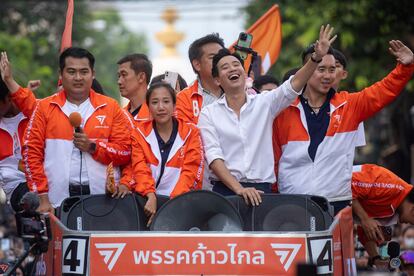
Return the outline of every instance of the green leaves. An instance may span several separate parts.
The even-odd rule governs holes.
[[[43,98],[55,92],[58,78],[58,61],[60,45],[65,22],[66,8],[66,1],[36,1],[2,0],[0,12],[0,48],[7,51],[12,63],[15,77],[21,85],[26,85],[29,79],[40,79],[43,83],[36,93],[38,97]],[[74,46],[84,47],[92,52],[96,59],[95,67],[96,77],[108,95],[120,99],[117,84],[117,62],[122,56],[134,52],[144,53],[147,51],[145,38],[141,35],[137,35],[128,30],[123,24],[119,15],[115,9],[94,10],[93,3],[79,0],[75,0],[72,37]]]

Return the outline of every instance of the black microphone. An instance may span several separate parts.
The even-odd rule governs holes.
[[[399,257],[400,253],[400,245],[399,243],[394,241],[390,241],[388,244],[387,253],[389,255],[390,259],[389,265],[390,271],[394,271],[400,267],[401,263],[401,261]]]

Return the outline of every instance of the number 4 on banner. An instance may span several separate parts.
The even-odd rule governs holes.
[[[87,257],[87,253],[88,237],[74,236],[64,236],[62,244],[62,271],[63,275],[85,275],[86,273]]]

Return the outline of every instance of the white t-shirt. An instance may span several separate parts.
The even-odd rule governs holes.
[[[89,184],[88,170],[87,169],[84,153],[82,155],[82,162],[81,159],[81,152],[77,147],[73,146],[70,169],[70,173],[69,182],[71,184],[79,185],[80,184],[85,185]],[[68,101],[63,105],[62,110],[68,117],[72,112],[76,112],[80,113],[81,117],[82,117],[81,128],[83,128],[86,121],[91,115],[94,111],[94,109],[88,97],[88,99],[79,105],[79,106]],[[82,172],[80,175],[80,170]]]
[[[15,188],[21,183],[26,181],[24,173],[18,169],[19,162],[22,158],[21,153],[21,147],[20,138],[18,132],[18,128],[20,121],[25,117],[21,112],[15,116],[9,118],[3,117],[0,121],[0,128],[8,132],[13,140],[13,154],[10,156],[0,161],[0,183],[3,189],[6,194],[8,201],[12,193]]]

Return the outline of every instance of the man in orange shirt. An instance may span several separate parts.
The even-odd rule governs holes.
[[[188,87],[177,94],[177,106],[176,104],[177,117],[186,122],[197,124],[202,108],[216,101],[221,96],[222,92],[218,84],[217,84],[212,76],[212,62],[213,56],[217,54],[220,49],[224,48],[224,43],[218,34],[211,34],[195,40],[190,46],[189,51],[189,59],[194,71],[197,75],[197,79]]]
[[[128,121],[128,117],[115,100],[97,93],[90,88],[94,77],[94,56],[86,50],[81,48],[71,47],[62,52],[59,59],[60,73],[63,89],[50,97],[41,100],[37,103],[25,134],[22,154],[25,165],[26,178],[31,191],[38,192],[40,199],[39,212],[51,211],[59,206],[65,198],[74,195],[105,193],[106,166],[112,162],[115,167],[126,164],[130,161],[130,130],[132,126]],[[82,118],[81,127],[75,133],[68,117],[74,112],[79,112]],[[118,168],[115,176],[119,177]]]
[[[129,54],[123,57],[117,62],[118,66],[118,85],[121,96],[126,98],[130,101],[124,108],[131,116],[135,125],[139,122],[150,120],[150,115],[148,107],[145,102],[148,85],[151,79],[152,73],[152,63],[145,54],[133,53],[135,54]],[[122,168],[122,175],[120,182],[119,188],[122,192],[121,198],[131,189],[135,186],[135,181],[132,175],[132,171],[131,162]]]
[[[117,62],[118,66],[118,83],[120,94],[129,100],[128,104],[125,108],[132,116],[137,121],[149,119],[149,113],[148,108],[145,103],[145,98],[148,85],[151,79],[152,71],[152,63],[145,54],[136,54],[138,53],[126,55]]]
[[[414,224],[414,193],[413,186],[409,184],[387,169],[373,164],[367,164],[360,166],[354,166],[352,178],[352,205],[353,211],[363,231],[359,231],[360,240],[364,245],[371,258],[378,255],[376,243],[385,241],[384,232],[384,226],[388,226],[399,223],[397,222]]]

